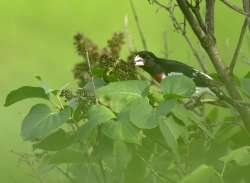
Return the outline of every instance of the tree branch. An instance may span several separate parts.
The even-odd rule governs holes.
[[[200,3],[202,3],[198,0],[196,0],[195,4],[196,2],[195,6],[193,6],[190,4],[189,6],[193,12],[197,19],[201,27],[204,31],[206,31],[206,27],[201,15],[200,10]]]
[[[233,80],[227,71],[225,64],[223,63],[217,47],[215,42],[211,36],[210,34],[206,34],[199,25],[198,21],[197,20],[192,13],[188,5],[187,0],[177,0],[177,2],[182,12],[187,19],[192,29],[196,36],[199,40],[203,48],[207,53],[211,60],[217,72],[222,80],[225,84],[225,86],[233,101],[238,101],[242,101],[242,98]],[[246,128],[247,128],[248,132],[250,132],[250,124],[249,120],[250,118],[250,111],[248,107],[247,106],[243,106],[235,102],[233,104],[234,109],[239,112],[241,118],[244,123]]]
[[[234,4],[228,0],[220,0],[220,1],[230,8],[236,12],[237,12],[245,16],[250,17],[250,14],[246,12],[238,6]]]
[[[236,64],[240,51],[244,37],[246,30],[248,22],[248,18],[245,18],[244,22],[242,26],[240,35],[235,51],[231,62],[229,67],[229,71],[232,76],[233,74],[234,68]]]
[[[205,21],[206,29],[209,34],[214,35],[214,12],[215,0],[206,0],[206,10]]]
[[[181,25],[177,20],[177,19],[174,14],[173,10],[169,7],[161,3],[157,0],[152,1],[160,7],[163,8],[168,12],[171,19],[176,30],[180,32],[183,36],[185,40],[190,48],[193,54],[197,60],[200,66],[204,73],[208,73],[208,71],[204,63],[203,62],[203,61],[199,55],[199,54],[194,47],[192,43],[186,34],[185,30],[184,29]]]

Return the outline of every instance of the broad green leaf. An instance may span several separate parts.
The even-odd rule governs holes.
[[[102,130],[105,135],[115,140],[119,140],[124,141],[130,143],[140,144],[140,131],[129,122],[117,121],[110,121],[104,125],[103,130]]]
[[[108,108],[102,105],[93,105],[90,109],[90,111],[88,113],[88,118],[89,122],[94,122],[99,124],[104,123],[112,119],[116,118],[115,114]]]
[[[153,100],[151,101],[158,103],[164,101],[164,97],[163,93],[159,87],[154,85],[152,85],[151,87],[150,85],[149,92],[149,98]]]
[[[244,146],[246,147],[242,147],[238,149],[232,151],[227,155],[219,159],[225,163],[234,162],[238,165],[241,166],[245,166],[250,165],[250,146]]]
[[[132,157],[127,145],[124,142],[120,141],[114,141],[113,150],[113,156],[116,160],[116,164],[117,168],[119,171],[123,171],[128,165],[128,164],[130,161]]]
[[[238,134],[242,132],[242,127],[239,125],[231,124],[227,124],[220,128],[216,135],[215,138],[218,143],[224,143],[231,139]]]
[[[79,163],[77,164],[81,163],[86,160],[86,155],[81,152],[80,152],[73,150],[69,149],[66,149],[59,151],[54,154],[49,156],[49,163],[52,164],[60,164]]]
[[[94,121],[88,121],[80,127],[77,133],[77,139],[82,140],[86,140],[91,137],[91,136],[94,132],[96,128],[98,125],[98,123]]]
[[[149,104],[147,100],[143,98],[140,98],[131,103],[130,112],[129,116],[132,123],[139,128],[146,129],[151,129],[157,127],[158,125],[157,119],[155,115],[155,111],[151,105]]]
[[[131,103],[130,112],[130,120],[133,124],[139,128],[146,129],[151,129],[156,127],[159,125],[159,121],[161,118],[166,116],[171,110],[175,104],[176,100],[174,99],[169,100],[162,102],[161,102],[159,106],[155,108],[152,107],[146,99],[140,98]]]
[[[78,139],[85,140],[89,138],[93,133],[97,126],[101,124],[109,121],[112,119],[116,118],[115,114],[109,109],[107,107],[100,105],[93,105],[90,109],[88,113],[88,121],[84,124],[82,125],[78,131]]]
[[[171,116],[166,119],[161,121],[160,124],[160,128],[162,135],[163,135],[166,142],[168,146],[172,149],[174,153],[178,154],[178,139],[184,135],[186,134],[186,132],[183,126],[179,125],[173,118],[172,116]]]
[[[125,107],[130,103],[136,99],[142,97],[145,93],[150,84],[148,81],[131,80],[129,81],[124,81],[114,82],[107,85],[96,90],[96,93],[98,98],[101,103],[106,105],[110,107],[113,111],[118,113]]]
[[[141,137],[140,130],[131,124],[129,120],[129,109],[127,109],[118,114],[117,119],[118,120],[111,120],[108,122],[104,123],[102,130],[103,133],[108,137],[115,140],[119,140],[130,143],[140,144],[141,140]]]
[[[9,106],[15,103],[25,99],[32,98],[36,98],[49,99],[44,89],[40,87],[24,86],[22,87],[12,91],[7,95],[6,100],[4,106]]]
[[[74,138],[75,136],[71,134],[67,133],[62,129],[59,129],[59,130],[52,134],[48,136],[40,142],[35,144],[33,144],[33,148],[36,148],[51,151],[55,151],[60,150],[64,148],[65,148],[73,143],[75,138]]]
[[[192,96],[192,95],[195,91],[196,86],[192,79],[189,78],[183,75],[174,75],[172,76],[166,77],[161,83],[161,87],[164,93],[168,96],[189,97]]]
[[[156,112],[157,116],[165,116],[169,114],[175,106],[177,104],[177,100],[175,99],[169,99],[162,102],[158,104],[160,105],[156,108]]]
[[[222,179],[217,171],[212,167],[210,167],[206,165],[201,165],[190,174],[185,177],[181,182],[182,183],[223,183],[223,179]]]
[[[34,105],[24,119],[22,123],[21,131],[21,135],[24,140],[28,140],[32,141],[39,140],[43,139],[55,131],[69,119],[71,113],[70,108],[66,107],[62,111],[58,112],[52,112],[48,106],[44,104],[36,104],[38,105]]]
[[[175,117],[182,121],[185,125],[186,127],[195,126],[201,129],[208,137],[213,138],[214,138],[213,134],[211,133],[204,123],[204,119],[201,117],[197,115],[192,111],[185,108],[184,105],[178,104],[173,108],[171,112],[175,115]]]

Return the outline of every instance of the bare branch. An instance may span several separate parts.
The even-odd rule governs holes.
[[[161,3],[157,0],[152,1],[159,6],[163,8],[168,12],[171,19],[174,25],[174,26],[178,32],[179,31],[182,34],[185,40],[186,41],[198,62],[200,66],[203,71],[203,72],[207,73],[208,71],[204,63],[199,54],[194,47],[192,43],[186,34],[186,32],[184,28],[182,26],[178,21],[174,14],[173,10],[169,7]]]
[[[230,65],[229,69],[230,69],[229,71],[232,76],[233,74],[234,68],[236,64],[240,51],[244,37],[246,30],[248,22],[248,18],[245,18],[244,22],[242,26],[240,35],[235,51],[231,62]]]
[[[142,29],[140,25],[140,23],[136,10],[134,5],[133,0],[129,0],[130,4],[134,17],[137,28],[140,36],[141,40],[144,50],[147,50],[147,46],[146,42]]]
[[[235,4],[234,4],[228,0],[219,0],[222,2],[230,8],[236,12],[237,12],[245,16],[250,17],[250,14],[246,12],[238,6]]]
[[[200,1],[198,0],[195,1],[195,6],[193,6],[189,4],[189,6],[192,10],[198,21],[203,30],[206,31],[206,27],[200,12]]]
[[[214,12],[215,4],[215,0],[206,0],[206,14],[205,19],[206,29],[209,34],[214,35]]]
[[[214,40],[211,36],[210,34],[206,34],[199,25],[199,23],[193,14],[188,5],[187,0],[177,0],[177,2],[182,12],[187,19],[193,31],[210,58],[218,74],[225,84],[225,86],[233,101],[238,101],[242,101],[242,97],[233,80],[227,71],[225,64],[223,63],[218,49]],[[234,109],[238,111],[244,124],[248,131],[249,133],[250,131],[250,121],[249,123],[250,115],[250,111],[249,107],[240,105],[239,103],[235,102],[233,102],[233,105]]]

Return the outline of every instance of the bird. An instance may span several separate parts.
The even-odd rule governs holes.
[[[164,79],[169,76],[178,75],[184,75],[189,78],[193,79],[193,80],[196,85],[196,90],[193,97],[198,99],[207,93],[217,97],[219,103],[214,105],[224,106],[222,107],[228,107],[227,103],[231,105],[235,105],[235,102],[229,97],[219,88],[224,85],[222,82],[215,80],[209,75],[193,67],[183,63],[179,61],[167,59],[159,58],[153,53],[149,51],[140,51],[135,54],[133,61],[135,67],[140,67],[152,76],[156,81],[160,82]]]
[[[153,53],[149,51],[141,51],[136,53],[133,61],[135,66],[141,67],[144,70],[148,73],[156,80],[159,82],[164,79],[168,76],[179,75],[184,75],[192,79],[194,79],[193,80],[197,87],[205,87],[203,88],[209,87],[215,83],[216,83],[212,77],[205,73],[194,68],[193,67],[178,61],[174,60],[159,58]]]

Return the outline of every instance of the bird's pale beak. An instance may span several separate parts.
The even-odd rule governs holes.
[[[144,59],[138,55],[137,54],[134,58],[134,62],[135,66],[144,66]]]

